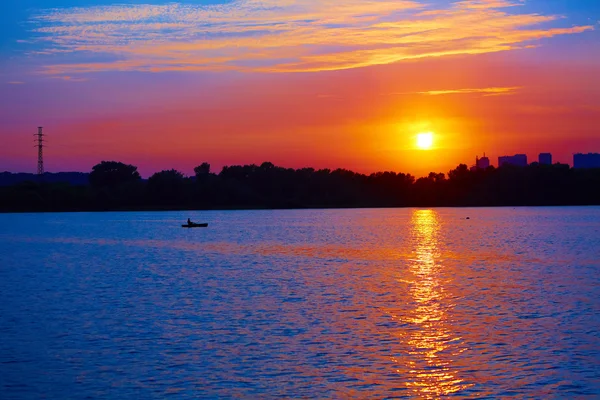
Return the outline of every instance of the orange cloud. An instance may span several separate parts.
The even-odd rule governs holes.
[[[497,0],[475,0],[455,2],[444,8],[433,8],[420,1],[376,0],[237,0],[226,5],[118,5],[45,10],[32,19],[38,39],[48,43],[43,53],[65,58],[64,62],[47,66],[44,72],[57,75],[109,71],[215,71],[304,72],[348,69],[432,57],[480,54],[526,48],[534,41],[559,35],[574,34],[593,29],[592,25],[567,28],[542,28],[538,26],[558,20],[557,16],[510,13],[504,9],[510,6],[518,6],[520,2]],[[73,61],[70,52],[80,61],[90,54],[94,55],[94,62]]]

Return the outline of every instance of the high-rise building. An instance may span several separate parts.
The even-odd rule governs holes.
[[[484,152],[484,156],[481,158],[477,159],[477,168],[482,169],[487,169],[490,165],[490,161],[488,157],[487,157]]]
[[[500,167],[506,165],[511,165],[524,167],[528,165],[527,158],[528,157],[524,154],[517,154],[513,156],[502,156],[498,158],[498,166]]]
[[[481,169],[486,169],[490,166],[490,162],[488,157],[486,157],[484,152],[484,157],[480,158],[476,155],[475,164],[470,169],[471,171],[475,171]]]
[[[552,154],[550,153],[540,153],[539,156],[538,160],[540,165],[552,165]]]
[[[600,154],[596,153],[591,153],[585,154],[579,153],[574,155],[573,160],[574,168],[579,168],[583,169],[588,168],[600,168]]]

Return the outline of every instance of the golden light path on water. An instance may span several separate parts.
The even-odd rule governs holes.
[[[451,313],[454,306],[452,296],[446,291],[444,284],[447,279],[441,261],[441,251],[439,241],[441,227],[440,218],[435,210],[415,210],[411,219],[411,242],[413,246],[414,255],[409,268],[412,278],[409,284],[413,305],[412,310],[399,318],[410,328],[401,331],[399,335],[408,349],[406,360],[393,360],[398,364],[403,364],[404,371],[398,370],[404,377],[408,376],[406,386],[417,398],[437,398],[464,390],[473,385],[464,383],[453,366],[453,360],[466,349],[460,345],[461,339],[453,331],[450,323]]]

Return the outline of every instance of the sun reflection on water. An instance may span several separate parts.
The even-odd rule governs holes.
[[[454,306],[451,294],[446,291],[443,267],[440,261],[441,253],[439,242],[439,234],[441,227],[439,215],[434,210],[415,210],[411,220],[411,238],[414,250],[414,257],[411,261],[409,269],[413,276],[410,282],[410,292],[414,306],[402,319],[408,327],[401,335],[408,350],[408,358],[402,362],[406,370],[401,372],[407,376],[406,386],[419,398],[436,398],[458,392],[472,386],[464,383],[453,367],[453,362],[459,354],[466,350],[460,346],[461,339],[453,332],[450,322],[450,314]]]

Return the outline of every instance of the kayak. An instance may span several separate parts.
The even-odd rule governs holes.
[[[187,224],[181,226],[184,228],[201,228],[208,227],[208,223],[190,223],[192,224]]]

